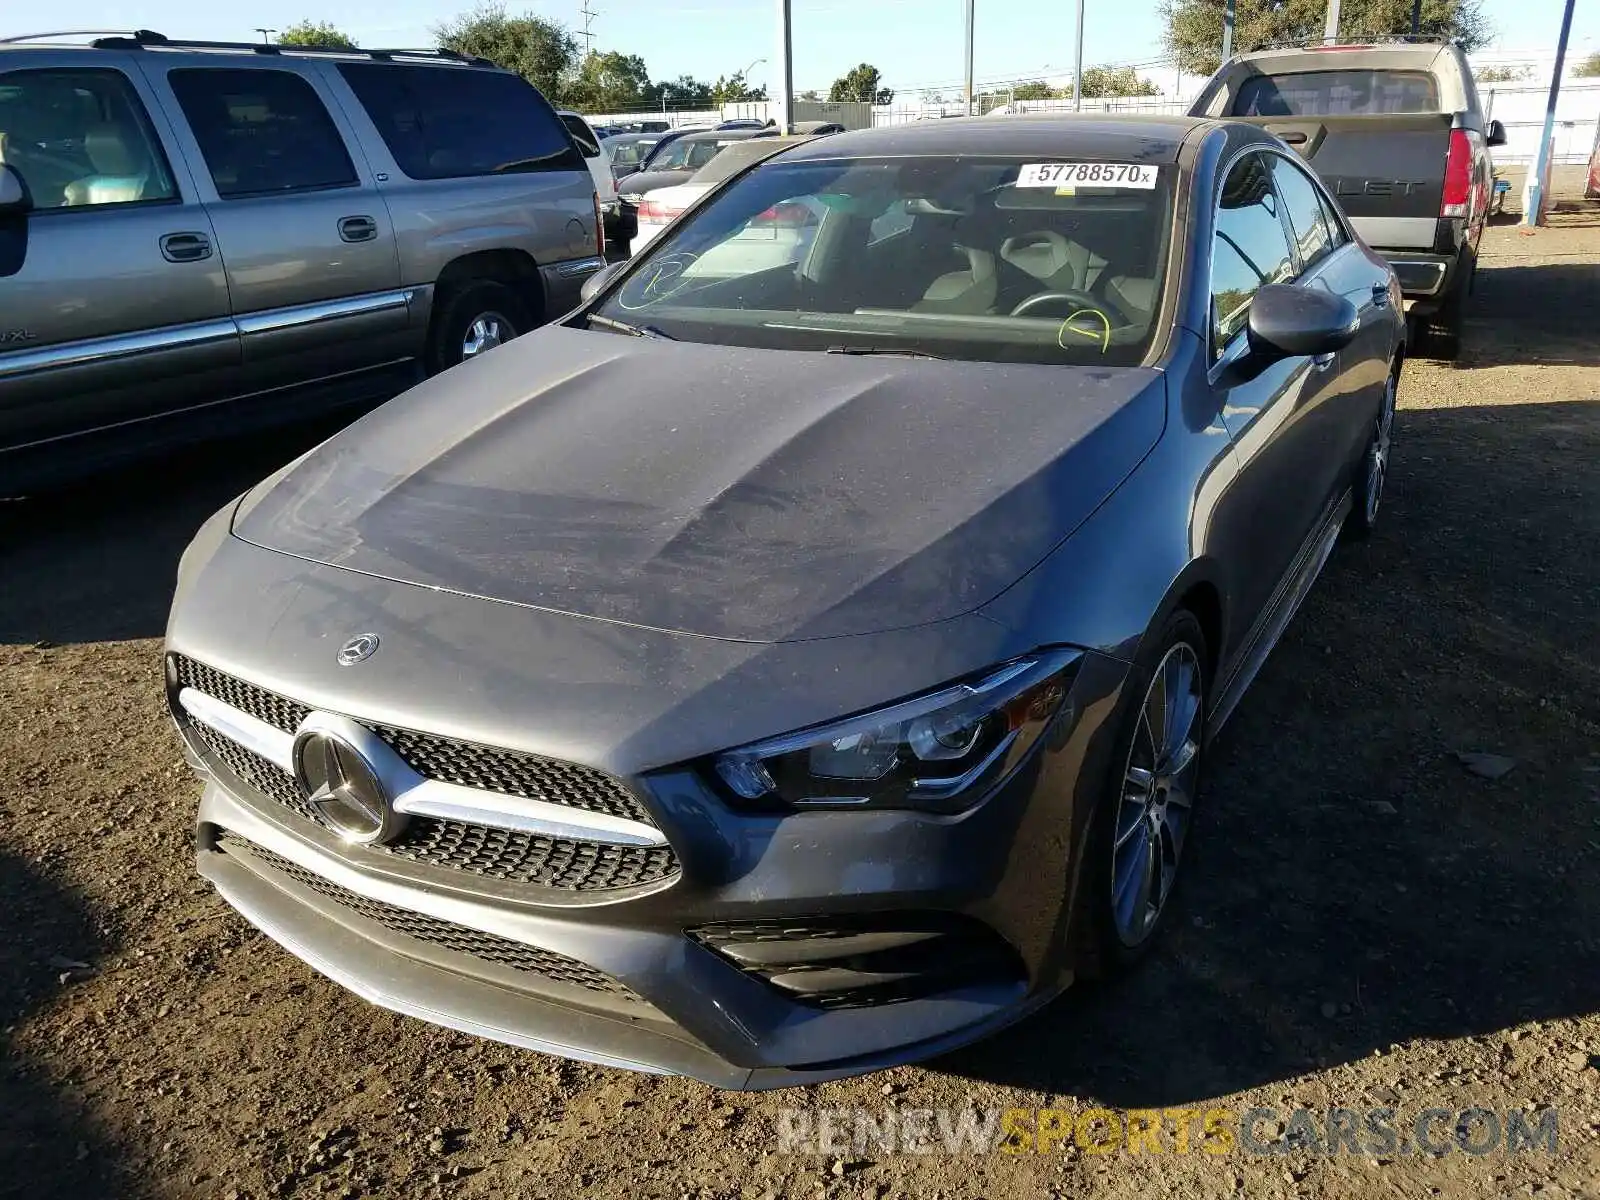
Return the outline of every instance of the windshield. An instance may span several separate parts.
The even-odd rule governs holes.
[[[1154,336],[1172,222],[1173,165],[1055,161],[983,156],[777,162],[756,168],[704,203],[656,241],[594,312],[605,320],[682,340],[783,349],[916,354],[975,361],[1130,364],[1141,362]]]
[[[1423,114],[1440,112],[1436,83],[1429,73],[1388,70],[1345,69],[1250,77],[1242,82],[1231,115],[1268,117]]]
[[[709,162],[725,147],[740,139],[704,140],[681,138],[667,145],[648,164],[651,171],[683,169],[697,169]]]

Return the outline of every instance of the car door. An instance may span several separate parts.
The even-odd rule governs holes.
[[[1229,491],[1230,541],[1242,548],[1234,586],[1242,619],[1233,623],[1235,634],[1246,635],[1270,610],[1325,509],[1324,466],[1327,450],[1311,416],[1338,364],[1336,355],[1286,357],[1262,366],[1249,352],[1248,321],[1251,298],[1262,285],[1295,281],[1300,268],[1267,156],[1253,149],[1236,159],[1227,169],[1214,202],[1210,289],[1210,382],[1235,451],[1240,473]],[[1319,286],[1312,280],[1302,280],[1297,286]]]
[[[237,66],[185,65],[181,56],[156,56],[144,66],[196,161],[199,180],[225,261],[233,315],[239,325],[247,382],[254,391],[312,382],[396,362],[416,353],[418,340],[411,332],[408,294],[402,289],[392,221],[368,165],[327,96],[318,63],[302,64],[300,70],[242,60]]]
[[[1334,365],[1305,399],[1308,481],[1314,479],[1321,494],[1332,502],[1352,483],[1351,465],[1368,439],[1387,382],[1389,344],[1394,329],[1388,273],[1372,261],[1351,238],[1322,188],[1294,156],[1269,152],[1268,158],[1294,241],[1302,286],[1323,288],[1348,300],[1359,314],[1360,327],[1355,339],[1336,354]]]
[[[5,454],[70,436],[139,421],[228,395],[237,384],[240,348],[229,312],[224,266],[209,217],[140,76],[110,52],[92,65],[47,51],[29,52],[27,68],[0,70],[0,161],[15,169],[28,189],[32,210],[0,219],[0,493],[4,493]]]

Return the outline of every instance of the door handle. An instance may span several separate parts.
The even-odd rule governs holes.
[[[1381,309],[1388,306],[1390,297],[1388,285],[1384,284],[1373,284],[1372,289],[1372,298],[1374,306]]]
[[[1336,360],[1336,354],[1332,353],[1317,355],[1311,357],[1311,363],[1313,368],[1318,371],[1326,371],[1331,368]]]
[[[349,216],[341,219],[338,224],[340,238],[347,243],[361,242],[374,239],[377,235],[378,230],[376,221],[371,216]]]
[[[210,258],[213,252],[210,240],[205,234],[197,232],[179,232],[163,235],[159,240],[159,245],[164,258],[171,263],[185,263],[201,261]]]

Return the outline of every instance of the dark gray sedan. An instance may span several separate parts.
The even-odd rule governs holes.
[[[424,384],[312,451],[213,517],[184,556],[168,635],[169,701],[205,787],[199,815],[199,868],[233,905],[292,952],[373,1002],[461,1030],[560,1055],[749,1088],[819,1080],[935,1054],[1017,1020],[1079,977],[1117,973],[1144,955],[1171,908],[1209,740],[1238,702],[1343,532],[1364,536],[1379,514],[1404,337],[1396,282],[1293,153],[1259,128],[1199,118],[1011,119],[917,124],[803,142],[738,175],[672,226],[638,260],[609,269],[579,312]]]

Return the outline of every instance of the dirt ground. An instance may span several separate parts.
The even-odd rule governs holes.
[[[1342,547],[1218,744],[1178,919],[1153,960],[1119,986],[1077,992],[1001,1037],[927,1065],[799,1091],[730,1096],[694,1083],[558,1062],[391,1016],[330,985],[235,917],[192,872],[189,828],[197,792],[160,703],[159,640],[178,553],[202,518],[321,432],[167,463],[65,498],[0,506],[0,1192],[21,1197],[592,1196],[623,1198],[846,1197],[1600,1196],[1600,215],[1588,212],[1526,238],[1509,226],[1490,230],[1465,355],[1457,366],[1413,362],[1402,385],[1394,470],[1380,533],[1367,545]],[[1401,1125],[1428,1107],[1557,1113],[1557,1151],[1357,1154],[1150,1152],[935,1155],[783,1152],[784,1109],[1115,1108],[1396,1107]],[[1468,772],[1455,754],[1479,751],[1515,760],[1497,780]]]

